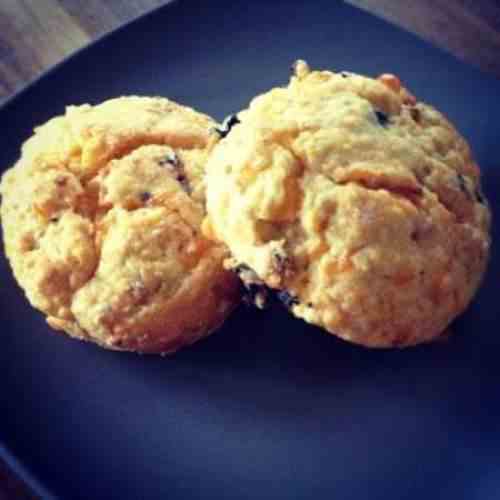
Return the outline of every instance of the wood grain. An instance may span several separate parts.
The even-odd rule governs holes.
[[[0,0],[0,103],[10,95],[45,70],[76,50],[105,33],[156,7],[167,3],[171,0],[110,0],[106,2],[99,0]]]
[[[346,0],[351,4],[373,13],[420,36],[438,46],[447,50],[463,60],[471,63],[500,77],[500,2],[496,0],[392,0]]]
[[[167,3],[172,0],[0,0],[0,103],[10,95],[42,72],[74,51],[110,30],[154,8]],[[406,29],[451,52],[461,59],[500,76],[500,1],[494,0],[346,0],[346,2],[368,11]],[[5,464],[0,463],[0,500],[33,499],[26,486],[13,476]]]
[[[42,72],[72,52],[110,30],[154,8],[169,2],[169,0],[55,0],[0,0],[0,103],[10,95]],[[462,59],[500,76],[500,1],[492,0],[347,0],[345,1],[388,20],[451,52]]]

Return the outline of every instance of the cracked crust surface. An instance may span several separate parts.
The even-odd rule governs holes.
[[[225,247],[210,241],[201,234],[200,228],[204,215],[204,190],[203,177],[207,155],[211,147],[210,129],[214,125],[210,118],[166,99],[130,96],[110,100],[96,106],[85,105],[67,108],[66,113],[37,128],[34,135],[23,145],[20,160],[2,177],[1,192],[3,197],[1,211],[6,253],[16,278],[33,306],[45,313],[49,324],[78,338],[90,340],[109,348],[147,352],[171,352],[208,334],[222,322],[238,301],[238,284],[233,274],[223,269],[222,263],[226,255]]]
[[[478,287],[486,265],[490,242],[490,213],[480,189],[480,174],[467,144],[445,117],[430,106],[416,101],[393,74],[374,79],[350,73],[311,71],[304,62],[297,62],[289,86],[275,89],[255,98],[247,109],[237,115],[240,121],[214,149],[207,165],[207,216],[203,228],[207,235],[228,245],[233,255],[232,265],[251,269],[266,286],[286,292],[288,307],[296,315],[347,340],[372,347],[408,346],[434,339],[442,333],[453,318],[465,309]]]

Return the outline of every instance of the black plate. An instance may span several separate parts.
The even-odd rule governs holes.
[[[402,351],[370,351],[344,343],[280,312],[273,315],[240,309],[217,334],[169,359],[112,353],[53,333],[27,303],[13,279],[5,259],[1,258],[0,437],[0,453],[42,494],[64,498],[301,499],[500,499],[500,308],[498,304],[499,254],[496,245],[486,281],[471,309],[452,326],[456,334],[449,342]],[[0,163],[4,168],[13,162],[33,126],[64,110],[65,104],[96,102],[121,94],[162,94],[220,118],[245,106],[253,95],[287,81],[290,62],[300,56],[315,66],[376,74],[387,71],[398,73],[417,95],[443,110],[469,139],[483,169],[485,190],[499,216],[500,162],[500,83],[406,33],[337,1],[270,2],[261,0],[202,2],[185,0],[154,12],[77,54],[12,99],[0,112],[1,134]]]

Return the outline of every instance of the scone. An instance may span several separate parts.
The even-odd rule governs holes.
[[[480,173],[466,142],[444,116],[430,106],[416,101],[393,74],[374,79],[346,72],[311,71],[303,61],[297,61],[290,84],[255,98],[247,110],[239,113],[229,134],[215,147],[207,166],[207,218],[203,227],[206,235],[227,244],[233,256],[232,264],[259,301],[267,287],[273,289],[295,315],[349,341],[371,347],[408,346],[435,339],[470,302],[479,285],[486,265],[490,243],[490,213],[480,187]]]
[[[238,301],[238,279],[221,265],[227,253],[224,246],[210,241],[201,234],[200,228],[204,215],[204,172],[206,159],[212,143],[211,130],[214,124],[210,118],[166,99],[143,97],[121,97],[95,106],[85,105],[68,107],[66,113],[37,128],[34,135],[24,144],[20,160],[2,177],[1,192],[3,197],[1,210],[6,254],[16,277],[32,305],[46,314],[49,325],[80,339],[90,340],[108,348],[143,352],[171,352],[208,334],[220,325]]]

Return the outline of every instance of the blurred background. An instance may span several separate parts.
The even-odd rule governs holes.
[[[0,0],[0,104],[10,95],[46,69],[57,63],[69,54],[107,32],[155,8],[168,3],[173,0]],[[414,33],[460,58],[500,77],[500,0],[345,0],[350,4],[359,7]]]

